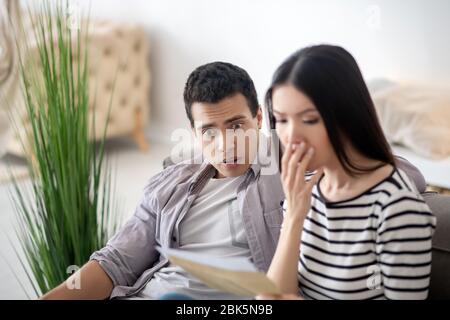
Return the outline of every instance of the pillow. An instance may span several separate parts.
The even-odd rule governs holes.
[[[418,154],[428,158],[439,159],[450,157],[450,97],[449,90],[429,88],[425,87],[410,85],[399,85],[390,83],[390,85],[380,86],[369,86],[381,125],[388,140],[392,144],[400,144],[409,148]]]

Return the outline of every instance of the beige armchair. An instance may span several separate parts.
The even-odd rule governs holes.
[[[111,101],[111,111],[109,115],[109,122],[108,129],[106,134],[107,138],[128,135],[132,137],[141,150],[147,150],[148,146],[144,134],[144,129],[149,121],[149,93],[150,85],[149,52],[150,48],[148,37],[143,28],[135,24],[91,20],[89,30],[89,46],[88,55],[90,116],[91,120],[95,113],[96,129],[90,133],[92,139],[97,139],[102,136],[108,115],[109,107]],[[18,155],[24,155],[18,134],[17,133],[8,146],[8,152]],[[23,138],[28,121],[25,116],[20,122],[23,127],[20,134]],[[75,63],[78,57],[74,57]]]

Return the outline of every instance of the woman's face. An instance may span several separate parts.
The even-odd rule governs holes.
[[[289,84],[276,87],[273,91],[272,98],[273,111],[276,123],[276,131],[284,148],[288,143],[295,144],[299,144],[305,142],[306,148],[313,147],[315,152],[308,168],[308,170],[312,171],[331,163],[335,157],[333,149],[330,143],[326,129],[322,119],[313,102],[304,94]]]

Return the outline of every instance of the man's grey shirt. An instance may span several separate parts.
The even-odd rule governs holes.
[[[111,298],[131,296],[141,291],[152,277],[155,272],[168,265],[169,261],[155,250],[155,246],[178,248],[180,242],[174,229],[188,211],[196,197],[208,180],[214,176],[216,172],[213,166],[205,162],[201,164],[190,164],[190,160],[172,166],[168,168],[151,178],[144,190],[143,196],[132,217],[108,242],[106,246],[92,255],[90,259],[98,261],[113,282],[114,286]],[[260,165],[255,164],[246,172],[237,192],[237,203],[241,213],[253,263],[259,270],[267,271],[274,254],[282,220],[282,208],[281,203],[284,198],[279,174],[269,175],[262,175]]]

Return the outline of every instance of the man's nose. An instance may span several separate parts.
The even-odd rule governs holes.
[[[228,133],[228,137],[226,132],[221,132],[216,138],[216,148],[219,152],[227,154],[229,152],[234,149],[234,138],[232,134]]]
[[[215,140],[216,150],[219,151],[223,151],[223,150],[225,147],[226,142],[225,139],[226,139],[224,135],[220,132],[216,134]]]

